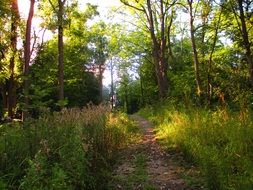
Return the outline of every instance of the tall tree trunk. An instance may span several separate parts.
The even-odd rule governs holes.
[[[129,108],[128,97],[128,93],[127,84],[123,84],[124,86],[124,94],[125,102],[124,105],[126,114],[127,113],[129,113]]]
[[[171,61],[175,60],[174,59],[173,50],[172,52],[171,37],[171,31],[173,20],[173,19],[175,12],[173,8],[172,12],[169,22],[167,30],[167,36],[168,40],[167,38],[168,44],[168,55]]]
[[[145,105],[144,94],[143,81],[142,73],[141,68],[139,73],[140,77],[140,84],[141,98],[141,104],[142,106]]]
[[[197,49],[196,45],[195,34],[195,30],[193,22],[194,22],[193,8],[192,6],[193,0],[188,0],[189,9],[190,19],[190,31],[192,47],[194,60],[194,64],[195,78],[197,91],[197,95],[200,97],[202,92],[201,85],[201,81],[199,71],[199,67],[200,63],[199,62]]]
[[[167,94],[168,89],[168,85],[167,70],[164,65],[165,64],[161,57],[159,55],[159,50],[158,52],[155,48],[154,51],[154,56],[155,68],[157,80],[159,92],[159,97],[161,98],[165,98]]]
[[[242,33],[243,42],[246,53],[246,57],[249,68],[249,79],[252,89],[253,87],[253,58],[250,46],[251,46],[249,39],[248,31],[247,28],[245,18],[243,7],[243,0],[238,0],[238,4],[239,8],[240,16],[241,25]]]
[[[4,85],[4,82],[1,86],[2,91],[1,89],[2,99],[3,99],[2,104],[4,112],[6,112],[7,108],[7,98],[8,100],[6,92],[7,92],[6,86],[7,88],[6,82]]]
[[[152,55],[155,67],[156,76],[158,87],[159,93],[159,97],[162,98],[166,97],[167,95],[169,84],[167,75],[168,67],[168,59],[166,55],[166,50],[167,46],[166,45],[167,41],[166,38],[165,29],[170,29],[170,27],[167,27],[167,15],[168,11],[175,3],[175,2],[171,4],[163,2],[165,1],[163,0],[159,0],[155,2],[151,2],[151,0],[147,0],[142,2],[143,4],[139,3],[139,1],[135,1],[137,5],[132,4],[127,1],[123,0],[120,0],[122,3],[136,10],[144,13],[148,24],[147,25],[151,37],[152,43]],[[157,3],[157,7],[160,7],[160,10],[153,10],[154,6],[150,5],[153,3]],[[160,20],[159,22],[157,16],[159,16]]]
[[[25,42],[24,51],[24,58],[25,62],[24,69],[24,77],[25,75],[24,82],[24,94],[25,98],[24,102],[25,104],[24,109],[22,115],[22,120],[24,121],[28,116],[29,97],[29,68],[31,53],[31,29],[32,21],[34,13],[34,8],[35,0],[30,0],[30,7],[29,14],[27,19],[26,30]]]
[[[99,64],[99,77],[98,75],[99,81],[99,95],[100,101],[99,99],[100,103],[103,101],[103,77],[104,69],[103,65],[105,64]]]
[[[5,110],[6,106],[6,94],[5,85],[1,83],[0,84],[0,101],[1,99],[0,104],[1,104],[0,107],[1,111],[0,109],[0,121],[1,119],[4,115]]]
[[[148,18],[150,28],[149,28],[152,41],[153,45],[153,58],[155,66],[157,80],[159,92],[159,97],[162,98],[166,97],[168,89],[168,81],[167,74],[168,64],[165,60],[165,49],[166,45],[165,30],[165,22],[163,6],[163,0],[160,1],[161,9],[160,21],[161,27],[161,36],[160,45],[159,43],[155,33],[154,24],[154,20],[153,13],[150,0],[147,0],[147,5],[148,13],[147,20]]]
[[[9,69],[10,73],[10,77],[8,83],[8,104],[7,102],[8,110],[8,116],[11,118],[13,118],[14,113],[14,109],[16,100],[15,101],[16,95],[16,87],[14,73],[15,63],[15,59],[17,52],[17,36],[18,38],[17,29],[19,17],[18,4],[17,0],[12,0],[11,6],[12,12],[11,34],[11,50],[12,52],[10,60]]]
[[[171,29],[167,22],[168,14],[169,9],[177,2],[173,1],[170,5],[168,1],[164,3],[164,0],[157,0],[156,2],[151,2],[151,0],[146,0],[141,3],[138,1],[133,1],[130,3],[125,0],[120,0],[123,4],[136,10],[144,13],[146,17],[147,25],[150,35],[152,42],[152,55],[155,67],[156,76],[159,93],[159,98],[166,98],[169,87],[169,83],[167,75],[168,67],[168,63],[167,56],[168,52],[166,51],[167,45],[167,40],[166,38],[169,33],[165,33],[165,29]],[[153,3],[155,3],[161,10],[154,10]],[[158,21],[158,17],[161,19]]]
[[[110,98],[111,104],[111,109],[115,108],[114,107],[114,100],[115,102],[114,97],[114,86],[113,71],[113,67],[112,58],[110,61],[110,70],[111,74],[110,72],[111,76],[111,94],[110,92],[111,96]]]
[[[220,24],[222,12],[222,8],[221,8],[218,19],[218,21],[215,27],[214,34],[213,42],[211,48],[211,50],[208,63],[207,76],[207,88],[208,102],[209,106],[211,105],[212,91],[212,87],[211,74],[212,68],[213,56],[218,37],[218,32]]]
[[[63,47],[64,49],[63,40],[63,22],[64,6],[65,0],[62,3],[62,0],[58,0],[58,4],[59,8],[58,13],[58,74],[59,92],[59,101],[63,101],[64,99],[64,60],[63,62],[64,58]]]

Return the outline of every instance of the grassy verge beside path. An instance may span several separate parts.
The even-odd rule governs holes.
[[[97,190],[106,188],[108,180],[111,175],[111,166],[115,163],[117,152],[130,143],[135,138],[135,134],[138,129],[134,123],[128,119],[127,114],[117,113],[111,113],[107,107],[103,106],[90,106],[83,109],[65,109],[60,112],[54,113],[47,113],[39,119],[35,120],[31,120],[23,124],[17,124],[13,123],[0,126],[0,190],[11,189],[29,190],[56,189],[64,189],[68,190],[75,189],[82,189]]]
[[[205,177],[206,184],[209,189],[226,190],[253,190],[253,120],[252,115],[249,110],[244,110],[240,112],[233,112],[227,109],[218,109],[214,111],[196,108],[192,108],[187,110],[174,106],[169,103],[164,103],[155,107],[148,107],[140,111],[139,113],[155,123],[156,127],[156,136],[165,147],[169,150],[179,150],[183,152],[185,159],[198,166]]]

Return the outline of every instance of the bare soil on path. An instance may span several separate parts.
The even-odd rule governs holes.
[[[198,172],[196,170],[193,166],[189,167],[185,167],[184,161],[182,157],[181,153],[175,152],[167,153],[169,152],[163,150],[156,140],[153,129],[153,125],[145,119],[137,115],[132,115],[132,119],[136,121],[141,128],[143,132],[141,139],[138,143],[132,145],[125,149],[120,152],[120,161],[116,165],[113,174],[113,178],[112,182],[111,189],[126,190],[124,189],[139,190],[198,190],[203,188],[200,184],[196,184],[196,181],[191,179],[196,177]]]
[[[158,144],[154,134],[153,127],[152,123],[141,117],[137,115],[132,115],[131,118],[135,120],[142,130],[143,134],[141,138],[137,143],[130,146],[126,149],[122,150],[120,154],[120,161],[116,166],[113,173],[113,177],[111,189],[124,190],[130,189],[133,190],[203,190],[204,188],[196,180],[199,174],[195,167],[186,165],[180,152],[173,152],[169,153],[163,150],[159,144]]]

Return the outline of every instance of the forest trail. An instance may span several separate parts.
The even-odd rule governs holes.
[[[134,115],[130,117],[136,121],[141,128],[143,132],[142,136],[138,142],[130,146],[124,150],[120,154],[120,159],[119,163],[115,167],[113,176],[112,189],[123,190],[129,189],[130,190],[199,190],[204,188],[195,181],[197,174],[198,173],[194,167],[185,167],[183,163],[182,154],[174,152],[170,153],[166,153],[157,142],[154,134],[153,127],[151,123],[145,119],[137,115]]]

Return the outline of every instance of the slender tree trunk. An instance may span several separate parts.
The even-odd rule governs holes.
[[[168,41],[167,39],[168,43],[168,55],[170,58],[170,60],[174,60],[174,57],[171,44],[171,31],[173,20],[174,14],[174,10],[173,8],[171,16],[167,30],[167,35]]]
[[[140,68],[140,74],[139,72],[140,78],[140,83],[141,97],[141,104],[144,105],[145,104],[144,97],[144,92],[143,85],[142,72]]]
[[[4,114],[4,110],[6,101],[5,97],[6,99],[6,95],[5,91],[4,86],[3,84],[0,84],[0,94],[1,92],[0,97],[0,121]]]
[[[115,108],[114,107],[114,84],[113,73],[113,69],[112,58],[110,61],[110,65],[111,79],[111,94],[110,92],[111,96],[110,98],[111,104],[111,109]]]
[[[31,53],[31,47],[30,49],[31,43],[31,31],[32,21],[34,13],[34,8],[35,0],[30,0],[30,8],[26,26],[26,31],[24,51],[24,58],[25,62],[24,69],[24,77],[25,75],[24,82],[24,92],[25,98],[24,102],[25,104],[24,109],[22,115],[22,120],[24,121],[28,116],[29,97],[29,68]]]
[[[243,0],[238,0],[238,4],[240,13],[241,26],[242,30],[242,34],[244,46],[246,53],[246,57],[249,68],[249,79],[252,89],[253,87],[253,58],[250,46],[251,46],[249,39],[248,31],[247,28],[245,18],[243,7]]]
[[[189,9],[190,17],[190,31],[192,47],[193,51],[194,63],[195,79],[196,83],[197,93],[198,96],[201,96],[202,91],[201,88],[201,83],[199,71],[199,67],[200,63],[199,62],[197,49],[196,44],[195,36],[195,32],[194,23],[193,25],[194,20],[192,4],[193,3],[192,0],[188,0]]]
[[[218,22],[215,27],[213,43],[212,45],[210,54],[208,63],[207,76],[207,87],[208,103],[210,107],[211,104],[212,92],[212,88],[211,73],[212,69],[213,55],[217,41],[218,37],[218,32],[221,19],[222,10],[221,8],[219,15]]]
[[[17,29],[18,21],[19,19],[18,4],[17,0],[12,0],[11,8],[12,10],[12,14],[11,33],[11,50],[12,54],[11,55],[10,62],[9,66],[10,76],[8,84],[8,104],[7,102],[8,108],[8,116],[11,118],[13,118],[14,113],[14,109],[16,100],[15,101],[16,93],[16,87],[14,73],[15,63],[15,59],[17,52],[17,36],[18,38]]]
[[[165,27],[167,30],[167,21],[166,23],[168,10],[172,7],[172,5],[168,5],[168,1],[166,4],[163,0],[159,0],[155,2],[160,8],[160,10],[153,10],[153,8],[151,0],[145,0],[141,6],[136,6],[124,0],[120,0],[122,3],[138,11],[140,11],[144,13],[146,17],[146,19],[148,23],[148,27],[152,42],[152,55],[155,67],[156,76],[159,93],[159,97],[164,99],[167,95],[169,84],[167,75],[168,67],[168,60],[166,54],[166,47],[167,39],[166,41]],[[138,4],[140,2],[138,1],[134,1]],[[160,21],[158,21],[158,17],[159,15]],[[155,26],[157,30],[155,32]]]
[[[64,2],[61,1],[63,0],[58,0],[58,4],[59,8],[58,13],[58,74],[59,92],[59,101],[63,101],[64,99],[64,55],[63,50],[64,52],[63,35],[63,22],[64,6]]]
[[[104,70],[103,65],[105,64],[99,64],[99,77],[98,75],[99,81],[99,92],[100,104],[103,100],[103,76]]]
[[[102,103],[103,99],[103,86],[102,77],[103,76],[99,75],[99,102]]]
[[[4,112],[6,112],[7,108],[7,99],[8,99],[6,94],[7,90],[6,88],[6,84],[2,84],[1,86],[2,90],[1,92],[3,100],[2,103]]]
[[[128,91],[126,83],[124,86],[125,86],[124,89],[125,87],[124,91],[125,101],[125,109],[126,113],[130,113],[129,112],[128,106],[129,108],[128,101]]]

